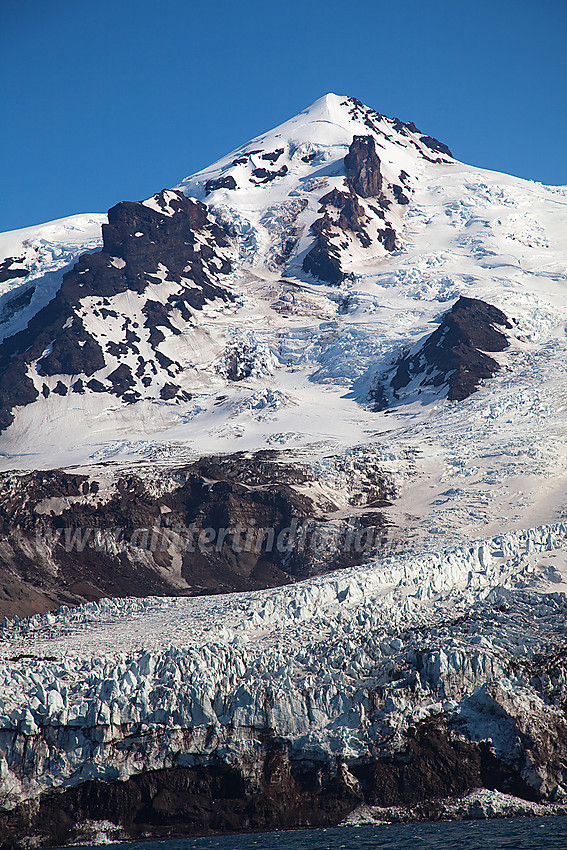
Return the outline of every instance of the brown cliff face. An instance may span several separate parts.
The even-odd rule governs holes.
[[[161,595],[194,595],[257,589],[280,585],[321,572],[362,562],[369,552],[343,548],[341,541],[348,531],[347,522],[334,543],[323,553],[308,544],[313,534],[332,527],[326,514],[336,506],[322,501],[316,502],[302,491],[312,478],[308,470],[281,462],[276,452],[259,452],[249,457],[239,453],[223,458],[205,458],[189,466],[168,470],[172,481],[159,496],[152,481],[138,474],[119,473],[103,493],[96,477],[59,471],[3,474],[0,479],[0,616],[27,615],[105,597]],[[379,510],[395,493],[388,478],[379,476],[369,483],[359,505],[368,505],[368,515],[352,520],[366,529],[371,529],[377,551],[387,544],[388,526]],[[308,528],[304,547],[295,526]]]

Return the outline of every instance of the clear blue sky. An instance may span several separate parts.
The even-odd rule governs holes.
[[[0,0],[0,231],[85,211],[104,211],[121,199],[140,199],[175,183],[257,134],[287,119],[328,91],[353,95],[384,114],[415,122],[421,130],[446,142],[458,158],[474,164],[550,183],[567,184],[567,3],[563,0],[369,0],[334,2],[189,0]]]

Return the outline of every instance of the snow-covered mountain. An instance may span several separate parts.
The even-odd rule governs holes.
[[[260,828],[286,824],[278,789],[297,823],[332,823],[359,805],[414,804],[481,786],[533,800],[558,801],[566,794],[564,704],[567,676],[564,665],[566,424],[565,420],[567,187],[552,187],[464,165],[443,144],[410,124],[387,118],[352,98],[328,94],[294,118],[146,201],[118,203],[106,216],[84,215],[0,236],[0,606],[10,617],[112,596],[152,597],[150,601],[105,602],[5,623],[0,787],[12,816],[0,829],[19,836],[31,813],[18,801],[40,795],[50,809],[49,787],[65,788],[78,821],[94,818],[100,786],[81,792],[85,779],[125,779],[124,798],[151,793],[137,776],[146,772],[160,793],[173,781],[186,805],[200,811],[192,829]],[[278,541],[296,522],[303,531],[289,547],[235,546],[234,529],[270,529]],[[237,787],[229,818],[216,826],[209,796]],[[231,546],[191,547],[186,540],[196,534],[232,529]],[[157,601],[155,594],[190,596],[232,590],[255,592],[221,599]],[[61,843],[72,838],[59,805],[49,840]],[[139,820],[155,836],[160,814],[141,805]],[[177,802],[160,803],[171,834]],[[115,822],[137,834],[117,805]],[[339,566],[348,571],[310,579]],[[358,534],[366,547],[348,547]]]
[[[365,406],[367,389],[399,354],[432,330],[460,295],[489,300],[521,323],[519,349],[554,324],[563,271],[560,236],[564,225],[564,193],[455,163],[446,147],[408,125],[388,119],[350,99],[327,95],[293,120],[243,146],[207,170],[183,181],[175,191],[207,204],[208,223],[197,220],[197,204],[169,191],[139,204],[118,204],[104,229],[102,250],[67,268],[93,242],[69,240],[63,231],[59,252],[44,247],[55,225],[4,236],[4,277],[0,391],[5,468],[52,466],[106,458],[154,456],[166,442],[183,455],[232,450],[235,438],[246,450],[273,446],[275,431],[286,446],[303,446],[319,439],[340,445],[366,439],[367,431],[390,429],[392,423]],[[548,295],[548,307],[537,300]]]
[[[490,438],[500,440],[501,455],[525,433],[525,406],[514,404],[505,422],[492,395],[531,396],[531,417],[550,402],[545,421],[555,418],[557,363],[562,359],[564,313],[566,190],[477,169],[454,161],[447,147],[408,124],[386,118],[350,98],[326,95],[294,119],[242,146],[208,169],[145,202],[116,205],[97,239],[99,216],[86,216],[0,236],[2,267],[0,381],[3,469],[44,468],[111,460],[194,459],[208,453],[286,447],[288,454],[319,446],[326,452],[378,439],[419,448],[422,428],[443,419],[442,439],[452,441],[450,452],[473,449],[462,437],[459,408],[446,403],[447,396],[461,398],[498,369],[497,384],[489,381],[470,405],[469,418],[491,423]],[[460,297],[484,301],[504,314],[503,341],[480,356],[453,351],[429,360],[418,353]],[[455,396],[456,364],[471,374]],[[449,461],[446,447],[438,446],[441,466]],[[558,451],[554,471],[564,465]]]

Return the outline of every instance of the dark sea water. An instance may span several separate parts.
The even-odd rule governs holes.
[[[108,850],[114,847],[124,850],[454,850],[532,850],[537,847],[552,850],[567,850],[567,817],[549,817],[545,818],[521,818],[481,821],[413,824],[380,825],[327,829],[292,831],[209,838],[196,838],[179,840],[138,842],[125,845],[108,845]]]

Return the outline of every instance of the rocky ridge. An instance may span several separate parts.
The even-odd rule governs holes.
[[[395,203],[402,205],[410,204],[400,185],[389,186],[390,196],[383,189],[383,177],[380,170],[380,160],[376,152],[374,137],[370,136],[355,136],[344,159],[345,179],[348,193],[336,188],[319,199],[324,216],[312,222],[311,229],[316,236],[315,243],[304,258],[302,266],[304,270],[320,280],[336,285],[348,278],[342,267],[341,256],[354,236],[364,250],[381,243],[386,251],[391,252],[396,249],[396,233],[389,218],[385,212]],[[366,205],[362,199],[368,200]]]
[[[423,342],[418,344],[417,349],[401,357],[396,364],[392,376],[372,389],[371,396],[379,410],[389,406],[389,398],[397,402],[426,388],[444,391],[449,401],[461,401],[477,390],[480,382],[490,378],[500,369],[500,363],[486,352],[503,352],[510,344],[509,338],[496,327],[512,330],[513,326],[504,313],[486,302],[461,296],[448,312],[444,315],[437,329]]]
[[[26,328],[5,339],[0,346],[0,427],[7,428],[14,420],[13,407],[34,403],[41,394],[47,399],[52,391],[57,394],[103,392],[115,394],[127,403],[135,402],[150,391],[158,365],[172,379],[184,369],[179,362],[171,360],[159,346],[165,339],[165,333],[180,335],[179,321],[194,323],[194,312],[209,300],[234,298],[216,279],[231,270],[226,236],[209,217],[203,204],[186,199],[182,194],[164,191],[145,203],[121,203],[109,211],[108,223],[103,225],[103,246],[99,252],[83,255],[71,271],[66,273],[55,297],[29,321]],[[129,292],[128,311],[115,309]],[[138,302],[135,317],[131,308],[133,299]],[[159,294],[155,297],[156,283],[161,283]],[[114,323],[117,333],[107,334]]]

